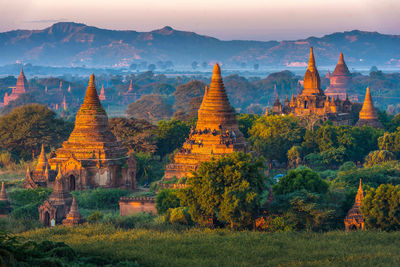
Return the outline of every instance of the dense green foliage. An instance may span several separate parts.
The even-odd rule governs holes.
[[[366,167],[370,167],[374,165],[392,161],[396,160],[396,158],[394,154],[389,151],[385,150],[378,150],[370,152],[367,156],[366,155],[364,166]]]
[[[173,113],[172,106],[168,102],[166,98],[160,95],[152,94],[150,95],[144,95],[139,99],[132,103],[128,105],[126,112],[129,118],[144,119],[154,123],[161,120],[166,120],[170,118]]]
[[[87,225],[73,228],[61,227],[36,230],[25,233],[21,236],[41,242],[43,240],[50,240],[54,242],[64,242],[73,248],[78,254],[86,255],[106,261],[135,261],[142,266],[306,266],[396,266],[400,260],[400,232],[391,233],[381,232],[357,231],[348,233],[341,231],[322,233],[305,232],[301,233],[292,232],[280,233],[264,233],[249,231],[240,231],[236,232],[225,230],[192,229],[185,231],[180,231],[152,229],[139,229],[123,230],[104,225]]]
[[[277,184],[273,186],[273,190],[275,194],[287,194],[295,192],[295,191],[304,190],[315,193],[322,194],[326,193],[328,190],[328,183],[321,179],[318,174],[310,169],[302,169],[300,170],[293,170],[289,171],[287,175],[281,178]]]
[[[239,152],[227,155],[211,161],[201,163],[194,176],[187,180],[187,187],[181,190],[179,195],[183,206],[187,206],[194,221],[201,224],[207,224],[211,218],[225,224],[230,224],[232,228],[249,227],[257,214],[260,207],[260,195],[264,189],[263,178],[261,171],[263,165],[261,161],[252,157],[251,155]]]
[[[51,190],[46,188],[38,188],[34,189],[18,189],[13,191],[9,193],[9,200],[14,210],[12,211],[10,215],[12,218],[24,220],[35,220],[39,217],[38,208],[43,202],[47,199],[51,192]]]
[[[163,214],[167,212],[170,209],[176,208],[180,206],[180,201],[176,191],[169,189],[165,189],[157,193],[156,202],[157,213],[159,214]]]
[[[118,202],[121,197],[126,196],[130,194],[130,190],[125,190],[114,188],[106,189],[100,188],[95,189],[89,189],[82,191],[74,191],[73,194],[76,198],[81,208],[92,209],[109,209],[118,210],[119,206]]]
[[[43,144],[47,147],[58,147],[69,135],[72,129],[72,124],[64,121],[56,117],[56,113],[45,106],[36,104],[32,104],[26,106],[18,107],[8,114],[0,117],[0,149],[8,151],[12,154],[14,158],[18,160],[23,159],[31,159],[33,153],[37,155],[40,151],[41,144]]]
[[[302,142],[305,130],[299,124],[297,119],[293,116],[263,116],[258,119],[249,131],[250,137],[250,141],[254,150],[269,160],[277,160],[281,162],[286,162],[288,150],[294,145],[299,144]]]
[[[162,157],[180,147],[181,147],[186,138],[188,137],[191,125],[179,120],[173,119],[169,121],[161,121],[158,123],[157,142],[157,153]]]
[[[393,230],[400,230],[400,187],[389,184],[381,184],[377,189],[371,188],[367,191],[361,207],[361,210],[364,216],[366,225],[369,228],[375,228],[388,231]]]

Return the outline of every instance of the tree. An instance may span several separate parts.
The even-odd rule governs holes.
[[[242,152],[237,152],[232,154],[223,156],[208,162],[201,163],[194,176],[187,180],[187,187],[181,190],[179,194],[182,205],[187,206],[193,220],[200,224],[206,224],[212,219],[224,224],[230,224],[231,228],[237,228],[250,227],[260,207],[260,197],[264,189],[262,170],[263,166],[262,161]]]
[[[169,121],[161,121],[158,123],[157,140],[157,153],[162,157],[172,152],[176,149],[182,146],[184,141],[188,137],[191,125],[188,124],[182,121],[177,120],[173,119]]]
[[[396,160],[396,158],[394,154],[386,150],[377,150],[370,152],[365,159],[364,167],[369,167],[386,162]]]
[[[393,153],[398,157],[400,156],[400,130],[397,130],[396,132],[390,133],[385,132],[383,136],[379,137],[378,140],[379,149],[381,150],[385,150],[389,151]]]
[[[238,116],[237,114],[237,119],[239,127],[239,129],[243,134],[246,138],[249,138],[249,129],[251,129],[254,124],[260,117],[259,115],[253,114],[239,114]]]
[[[180,201],[177,195],[176,190],[166,189],[164,189],[157,194],[156,199],[156,207],[158,214],[164,214],[170,209],[176,208],[180,206]]]
[[[160,120],[167,119],[171,117],[173,112],[172,109],[172,105],[168,104],[165,98],[159,95],[144,95],[138,100],[128,105],[126,112],[129,118],[143,119],[147,120],[151,122],[156,122]]]
[[[295,168],[299,165],[301,164],[301,152],[302,154],[301,147],[299,146],[294,146],[289,150],[288,151],[288,156],[287,154],[289,165],[290,167]]]
[[[195,117],[197,117],[197,111],[201,103],[202,98],[204,94],[206,84],[196,80],[177,86],[175,93],[174,91],[175,100],[174,109],[178,111],[182,111],[186,114],[190,114]],[[192,99],[198,99],[191,104],[197,103],[196,107],[190,104]]]
[[[287,162],[287,152],[292,146],[301,144],[305,130],[299,124],[297,119],[293,116],[283,116],[275,115],[273,116],[263,116],[258,119],[250,130],[250,139],[249,139],[254,150],[269,160],[277,160],[281,162]]]
[[[18,107],[30,104],[37,103],[38,103],[33,95],[25,93],[25,94],[20,95],[16,100],[12,101],[0,111],[2,115],[10,113],[13,110]]]
[[[109,126],[111,131],[122,143],[129,151],[149,153],[153,154],[157,150],[156,137],[157,127],[145,120],[138,119],[132,118],[110,118],[109,121]]]
[[[399,230],[400,228],[400,187],[389,184],[381,184],[377,189],[371,188],[367,191],[361,207],[361,211],[364,216],[366,225],[369,228],[375,228],[386,231]]]
[[[323,194],[327,192],[329,187],[328,183],[323,180],[318,174],[310,169],[302,169],[298,170],[293,170],[289,171],[287,175],[281,178],[277,184],[273,186],[273,190],[275,194],[287,194],[292,193],[296,191],[303,190],[310,192],[319,194]]]
[[[55,112],[47,108],[46,106],[37,104],[30,104],[28,105],[16,108],[8,114],[0,117],[0,149],[9,151],[15,159],[19,160],[22,159],[27,160],[32,159],[32,153],[37,154],[40,152],[41,143],[46,147],[59,147],[63,141],[67,139],[73,128],[73,124],[65,121],[57,117]]]

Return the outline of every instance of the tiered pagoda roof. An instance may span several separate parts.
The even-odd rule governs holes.
[[[344,56],[343,53],[340,53],[339,61],[338,62],[335,69],[330,78],[330,86],[325,90],[325,94],[329,96],[334,97],[339,96],[340,99],[345,100],[345,98],[351,82],[351,74],[344,60]]]
[[[355,198],[355,202],[345,218],[344,222],[345,224],[346,230],[364,229],[364,225],[365,221],[360,209],[362,202],[364,198],[364,195],[362,187],[361,178],[360,180],[359,187]]]
[[[240,132],[234,111],[229,102],[224,86],[219,65],[217,63],[214,67],[210,86],[206,88],[204,96],[198,112],[198,120],[195,129],[192,129],[189,137],[184,144],[180,152],[175,155],[174,162],[166,166],[165,179],[170,179],[175,176],[179,178],[191,175],[191,171],[195,170],[200,162],[208,161],[214,156],[222,155],[238,151],[247,151],[247,144],[244,139],[243,134]]]
[[[321,85],[320,76],[317,69],[315,62],[314,54],[313,51],[313,47],[310,47],[310,54],[308,66],[304,78],[303,90],[301,94],[302,95],[322,95],[324,94],[322,90],[321,89]]]
[[[102,160],[126,158],[126,150],[119,141],[117,141],[113,133],[109,130],[108,117],[100,102],[95,85],[95,78],[93,73],[90,78],[84,101],[76,116],[75,122],[75,126],[68,140],[64,142],[62,147],[56,151],[56,157],[49,160],[50,165],[55,162],[73,157],[79,160],[94,160],[92,159]]]
[[[382,124],[379,121],[377,112],[373,104],[371,93],[369,87],[367,87],[364,102],[361,110],[359,114],[359,119],[357,123],[356,122],[356,126],[361,126],[365,125],[374,127],[378,128],[382,128]]]
[[[62,222],[63,225],[73,226],[74,225],[78,225],[84,222],[83,217],[82,219],[80,212],[79,214],[78,204],[76,200],[75,196],[73,196],[71,207],[66,217]]]

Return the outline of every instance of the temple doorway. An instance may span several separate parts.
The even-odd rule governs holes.
[[[45,226],[50,227],[50,214],[46,211],[44,215],[44,224]]]
[[[70,175],[69,178],[69,191],[74,191],[76,188],[76,180],[74,175]]]

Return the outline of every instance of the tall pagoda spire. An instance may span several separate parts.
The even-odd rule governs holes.
[[[36,171],[45,171],[46,167],[48,164],[47,159],[45,154],[44,145],[43,143],[41,146],[41,152],[38,158],[38,162],[36,167]]]
[[[362,202],[362,201],[364,198],[364,193],[362,187],[362,182],[360,178],[359,185],[359,186],[355,200],[355,205],[361,206]]]
[[[344,60],[344,56],[342,52],[341,51],[338,62],[333,73],[332,72],[332,76],[336,76],[341,75],[347,76],[351,74],[350,73],[346,64]]]
[[[63,225],[67,225],[71,226],[80,224],[84,221],[83,220],[79,212],[78,205],[78,201],[77,203],[76,199],[74,195],[73,198],[71,206],[69,211],[66,217],[62,222]]]
[[[232,125],[237,125],[237,121],[232,107],[231,106],[227,95],[224,86],[221,74],[220,66],[217,64],[215,64],[212,76],[210,85],[205,93],[203,102],[202,106],[198,109],[198,117],[197,128],[202,129],[209,128],[218,130],[219,126],[224,127],[229,127]]]
[[[382,128],[382,124],[379,121],[377,112],[373,104],[371,93],[369,87],[367,87],[366,92],[365,99],[361,110],[359,114],[359,120],[356,125],[357,126],[367,125],[373,127]]]
[[[321,86],[320,77],[318,71],[316,67],[314,55],[313,51],[313,47],[310,47],[310,54],[308,66],[304,78],[304,88],[301,94],[304,95],[323,95],[323,91],[321,90]]]
[[[19,77],[18,77],[15,89],[13,91],[14,94],[22,94],[26,93],[27,88],[28,84],[28,83],[23,70],[23,67],[21,67],[21,71]]]

